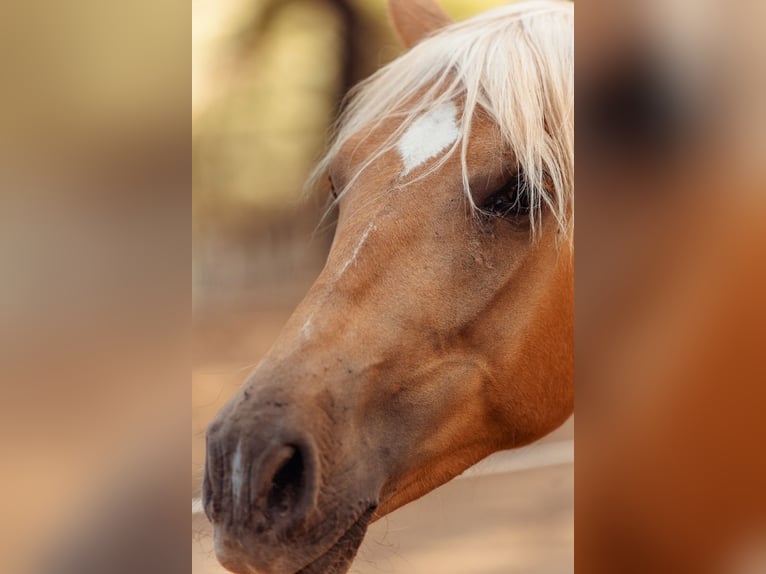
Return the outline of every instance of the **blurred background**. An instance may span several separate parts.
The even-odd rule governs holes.
[[[184,558],[188,557],[188,441],[190,313],[190,98],[189,40],[192,13],[182,0],[117,2],[35,0],[3,3],[0,30],[0,248],[0,489],[4,493],[0,525],[0,572],[150,572],[156,529],[162,529],[162,547],[173,548],[173,530],[164,515],[173,515],[174,492],[179,493],[177,515],[183,517]],[[142,554],[124,549],[140,543]],[[141,511],[152,520],[138,520]],[[65,556],[76,555],[70,567]]]
[[[398,55],[400,48],[388,24],[385,0],[237,0],[211,1],[193,1],[192,43],[193,281],[195,312],[231,300],[237,290],[258,291],[261,296],[282,294],[293,283],[310,280],[322,263],[332,232],[332,221],[315,231],[320,210],[326,205],[326,190],[320,190],[319,196],[303,189],[306,176],[324,148],[329,129],[347,89]],[[444,7],[457,19],[505,3],[497,0],[472,1],[445,1]]]
[[[402,49],[389,24],[386,0],[194,0],[193,5],[192,49],[193,163],[193,287],[192,474],[193,496],[198,497],[204,460],[204,428],[271,345],[276,335],[323,265],[333,232],[333,214],[319,222],[328,204],[327,189],[304,190],[305,178],[321,153],[342,98],[349,88],[401,53]],[[351,572],[494,574],[518,572],[563,573],[573,570],[573,425],[571,421],[538,450],[488,462],[481,475],[455,481],[372,526]],[[209,574],[225,572],[215,561],[209,528],[203,515],[193,515],[192,573]],[[447,0],[441,5],[457,20],[507,2],[495,0]]]

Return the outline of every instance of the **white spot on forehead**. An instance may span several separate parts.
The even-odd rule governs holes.
[[[456,121],[457,109],[453,101],[448,101],[416,119],[406,131],[396,146],[404,164],[402,175],[406,175],[412,170],[427,160],[436,156],[457,140],[460,132]]]

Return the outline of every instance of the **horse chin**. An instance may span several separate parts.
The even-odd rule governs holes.
[[[260,541],[267,546],[242,544],[238,539],[230,537],[221,529],[215,529],[215,548],[218,560],[227,570],[236,574],[345,574],[350,567],[378,505],[373,505],[366,508],[347,529],[338,529],[335,537],[331,537],[326,546],[316,546],[308,529],[306,539],[302,543],[303,536],[290,541],[273,539],[269,542]],[[308,563],[302,566],[296,565],[294,561],[294,554],[299,548],[302,555],[307,556]],[[291,561],[293,566],[287,566]]]
[[[365,535],[368,526],[375,511],[376,507],[371,505],[358,519],[334,544],[318,558],[295,574],[344,574],[348,571]]]

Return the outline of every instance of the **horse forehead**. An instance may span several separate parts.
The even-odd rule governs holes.
[[[459,138],[461,132],[458,119],[459,111],[459,104],[451,100],[436,105],[431,109],[407,120],[402,119],[402,110],[381,119],[347,137],[334,159],[337,168],[352,173],[367,160],[385,147],[386,151],[379,159],[385,161],[392,159],[402,166],[401,175],[405,175],[419,165],[443,152]],[[392,136],[401,128],[404,121],[408,122],[407,128],[392,141]]]
[[[379,183],[384,180],[391,182],[404,178],[417,168],[437,161],[455,145],[460,145],[459,140],[462,135],[462,101],[448,100],[415,117],[393,142],[390,138],[402,125],[402,120],[395,117],[385,118],[373,128],[359,131],[348,138],[333,159],[334,171],[338,172],[340,181],[351,179],[362,166],[371,167],[366,163],[385,146],[386,152],[375,159],[376,169],[365,169],[364,179]],[[499,164],[507,163],[509,156],[499,126],[483,109],[476,109],[472,115],[469,142],[466,151],[467,166],[470,172],[483,172],[497,168]],[[448,159],[447,164],[460,166],[460,149]]]
[[[396,148],[403,164],[402,175],[405,175],[428,160],[436,157],[447,150],[460,137],[460,129],[457,122],[458,111],[454,102],[448,101],[417,117],[405,131],[397,143]]]

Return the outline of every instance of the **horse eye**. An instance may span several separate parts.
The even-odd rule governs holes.
[[[528,216],[532,208],[530,195],[521,175],[516,174],[503,184],[504,185],[487,198],[481,207],[486,213],[504,218],[509,217],[515,217]]]

